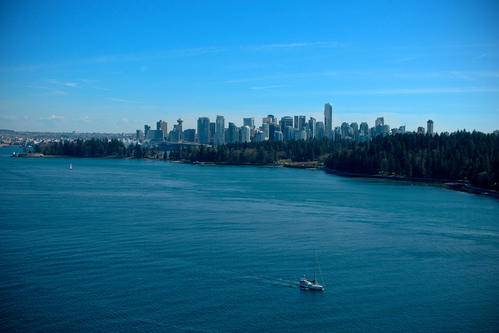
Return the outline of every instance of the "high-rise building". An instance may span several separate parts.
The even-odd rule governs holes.
[[[210,140],[210,119],[207,117],[200,117],[198,120],[197,124],[197,128],[198,142],[201,144],[209,144]]]
[[[308,138],[311,139],[316,138],[317,136],[316,123],[316,119],[312,117],[310,117],[309,124],[308,128],[309,126],[308,133],[309,133]]]
[[[162,130],[165,136],[168,134],[168,126],[167,122],[161,120],[157,122],[157,126],[156,130]]]
[[[324,113],[324,135],[329,138],[331,137],[332,131],[332,106],[330,103],[326,103],[328,104],[325,104]]]
[[[227,131],[226,132],[226,143],[234,143],[238,141],[238,130],[234,123],[230,122],[229,122]]]
[[[294,128],[301,131],[302,129],[303,131],[306,121],[306,117],[304,116],[294,116]]]
[[[144,128],[144,138],[147,139],[149,135],[149,132],[151,128],[151,126],[147,125],[145,125]]]
[[[194,129],[187,129],[183,131],[183,141],[188,142],[195,142],[196,140],[196,130]]]
[[[417,129],[417,133],[420,134],[425,134],[425,130],[424,127],[420,126],[422,127],[418,127]]]
[[[269,138],[269,123],[262,123],[262,131],[264,132],[266,140],[270,139]]]
[[[433,120],[428,120],[427,123],[427,133],[428,135],[432,135],[434,134],[433,130],[433,126],[434,124]]]
[[[240,127],[241,141],[242,142],[248,142],[252,141],[250,139],[251,130],[249,126],[247,125]]]
[[[284,127],[289,126],[293,127],[293,118],[289,116],[286,116],[282,117],[279,123],[279,124],[281,127],[282,128],[286,128]]]
[[[384,123],[384,117],[378,117],[375,122],[375,128],[376,136],[382,135],[385,136],[384,130],[385,132]]]
[[[325,130],[324,123],[321,121],[320,121],[316,123],[317,134],[316,137],[320,139],[322,139],[325,135]]]
[[[250,118],[243,118],[243,126],[248,126],[250,129],[251,130],[255,128],[254,122],[254,118],[252,117]]]
[[[216,121],[215,130],[214,144],[218,146],[219,145],[221,145],[225,143],[225,121],[224,116],[217,115]]]
[[[144,132],[142,130],[138,129],[136,131],[136,140],[143,140],[144,138]]]

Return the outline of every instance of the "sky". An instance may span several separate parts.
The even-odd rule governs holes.
[[[367,122],[371,128],[378,117],[384,117],[385,123],[395,128],[405,125],[412,132],[432,118],[436,132],[463,130],[489,132],[499,129],[499,1],[426,1],[271,1],[188,1],[78,1],[40,1],[6,0],[0,2],[0,128],[21,131],[130,133],[149,125],[154,129],[158,120],[166,120],[170,131],[178,118],[184,119],[184,128],[195,128],[199,117],[225,116],[226,128],[230,121],[242,127],[244,117],[254,117],[257,127],[269,113],[277,117],[302,115],[324,121],[324,103],[333,104],[333,128],[345,122]]]

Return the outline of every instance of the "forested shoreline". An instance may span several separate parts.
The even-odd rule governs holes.
[[[126,147],[122,142],[116,139],[110,140],[93,139],[89,140],[64,141],[46,146],[43,150],[37,146],[34,150],[49,155],[60,155],[90,157],[100,157],[111,156],[118,157],[167,159],[192,163],[201,162],[228,164],[273,165],[287,161],[294,163],[315,162],[330,169],[353,174],[407,177],[427,179],[463,180],[481,188],[499,190],[499,135],[476,132],[459,131],[451,134],[435,135],[413,134],[400,134],[382,137],[378,136],[370,142],[360,143],[345,141],[332,141],[325,138],[293,141],[271,141],[227,144],[216,147],[205,146],[181,148],[166,154],[153,149],[144,148],[137,144]]]

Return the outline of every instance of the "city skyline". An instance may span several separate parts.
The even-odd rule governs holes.
[[[408,131],[415,131],[430,119],[435,121],[435,132],[452,132],[458,130],[492,132],[499,127],[499,23],[497,16],[499,5],[496,1],[391,3],[311,1],[305,4],[299,1],[234,2],[172,1],[144,3],[136,1],[108,1],[104,3],[19,1],[1,3],[0,8],[0,39],[3,51],[0,56],[0,128],[21,131],[133,133],[147,123],[154,129],[156,121],[163,119],[172,126],[181,117],[185,128],[195,128],[199,117],[225,116],[225,127],[230,121],[241,127],[244,118],[254,117],[256,127],[268,113],[278,117],[300,115],[323,120],[325,102],[333,105],[332,129],[344,123],[367,122],[371,127],[379,116],[393,126],[406,126]]]

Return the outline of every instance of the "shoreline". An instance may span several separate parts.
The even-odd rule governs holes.
[[[499,192],[480,188],[472,186],[469,181],[444,179],[424,178],[410,177],[392,176],[374,175],[350,173],[333,169],[325,168],[325,172],[329,174],[336,174],[343,177],[371,179],[389,180],[394,181],[415,183],[432,184],[437,184],[450,190],[491,197],[499,199]]]
[[[323,170],[328,174],[335,174],[339,176],[353,178],[376,179],[411,183],[434,184],[440,185],[448,189],[467,193],[491,197],[499,199],[499,192],[475,187],[471,185],[469,181],[444,179],[424,178],[411,177],[393,176],[375,175],[350,173],[328,168],[320,165],[315,165],[307,163],[263,163],[259,164],[251,163],[238,163],[216,162],[201,162],[197,161],[193,162],[187,161],[169,160],[145,158],[136,159],[132,157],[114,156],[101,156],[97,157],[83,156],[55,155],[45,155],[41,153],[18,153],[10,157],[23,158],[89,158],[142,160],[163,161],[184,164],[211,166],[251,166],[260,167],[283,168],[290,168],[312,170]]]

